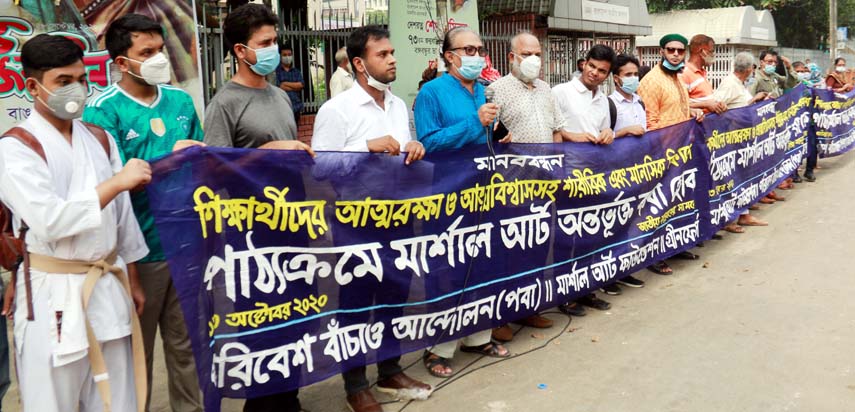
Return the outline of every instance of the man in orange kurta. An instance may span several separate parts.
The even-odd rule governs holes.
[[[677,34],[670,34],[662,37],[660,42],[662,61],[656,66],[641,80],[638,93],[644,103],[647,116],[647,130],[654,130],[676,124],[694,117],[700,121],[703,117],[703,110],[690,108],[688,91],[679,79],[678,75],[685,65],[684,60],[688,41],[684,36]]]

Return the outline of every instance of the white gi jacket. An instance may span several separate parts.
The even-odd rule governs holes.
[[[0,142],[0,198],[13,212],[16,234],[22,218],[30,227],[26,240],[29,252],[65,259],[91,261],[101,260],[116,249],[118,253],[117,266],[125,268],[125,262],[135,262],[148,254],[148,249],[133,212],[128,192],[121,193],[102,210],[95,187],[123,168],[114,141],[110,138],[111,155],[109,159],[100,143],[81,122],[74,120],[72,145],[34,109],[29,118],[20,125],[34,135],[42,145],[47,159],[47,166],[37,153],[14,138],[3,138]],[[49,317],[56,320],[51,322],[51,342],[26,343],[28,322],[24,278],[19,268],[16,298],[15,331],[16,348],[19,352],[47,346],[51,352],[54,366],[62,366],[87,356],[88,350],[81,298],[85,275],[60,275],[31,270],[33,299],[46,299],[53,313],[33,313],[37,317]],[[120,338],[130,335],[132,302],[115,276],[107,274],[97,282],[91,298],[87,314],[97,339],[102,342]]]

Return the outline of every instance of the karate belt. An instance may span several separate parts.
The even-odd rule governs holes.
[[[40,271],[52,274],[76,274],[85,275],[82,293],[83,317],[87,333],[89,357],[94,380],[105,407],[104,412],[111,412],[111,392],[109,382],[109,375],[101,348],[86,314],[91,296],[97,281],[107,273],[111,273],[117,277],[132,301],[131,289],[128,278],[122,269],[114,264],[118,253],[114,251],[104,259],[94,262],[61,259],[49,256],[29,253],[31,267]],[[141,329],[139,319],[132,305],[131,312],[132,331],[131,336],[134,374],[138,412],[144,412],[147,392],[147,384],[146,367]]]

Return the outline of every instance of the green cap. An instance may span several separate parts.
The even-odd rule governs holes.
[[[671,33],[673,34],[668,34],[662,37],[659,43],[661,48],[664,48],[666,44],[670,42],[675,41],[681,42],[684,46],[688,46],[688,41],[683,35],[677,34]]]

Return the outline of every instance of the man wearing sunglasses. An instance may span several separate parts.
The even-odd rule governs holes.
[[[684,36],[677,34],[668,34],[660,39],[662,62],[655,67],[641,80],[638,93],[645,104],[648,130],[652,131],[685,121],[693,117],[699,121],[703,120],[703,110],[690,108],[688,92],[677,76],[685,66],[684,60],[688,41]]]

